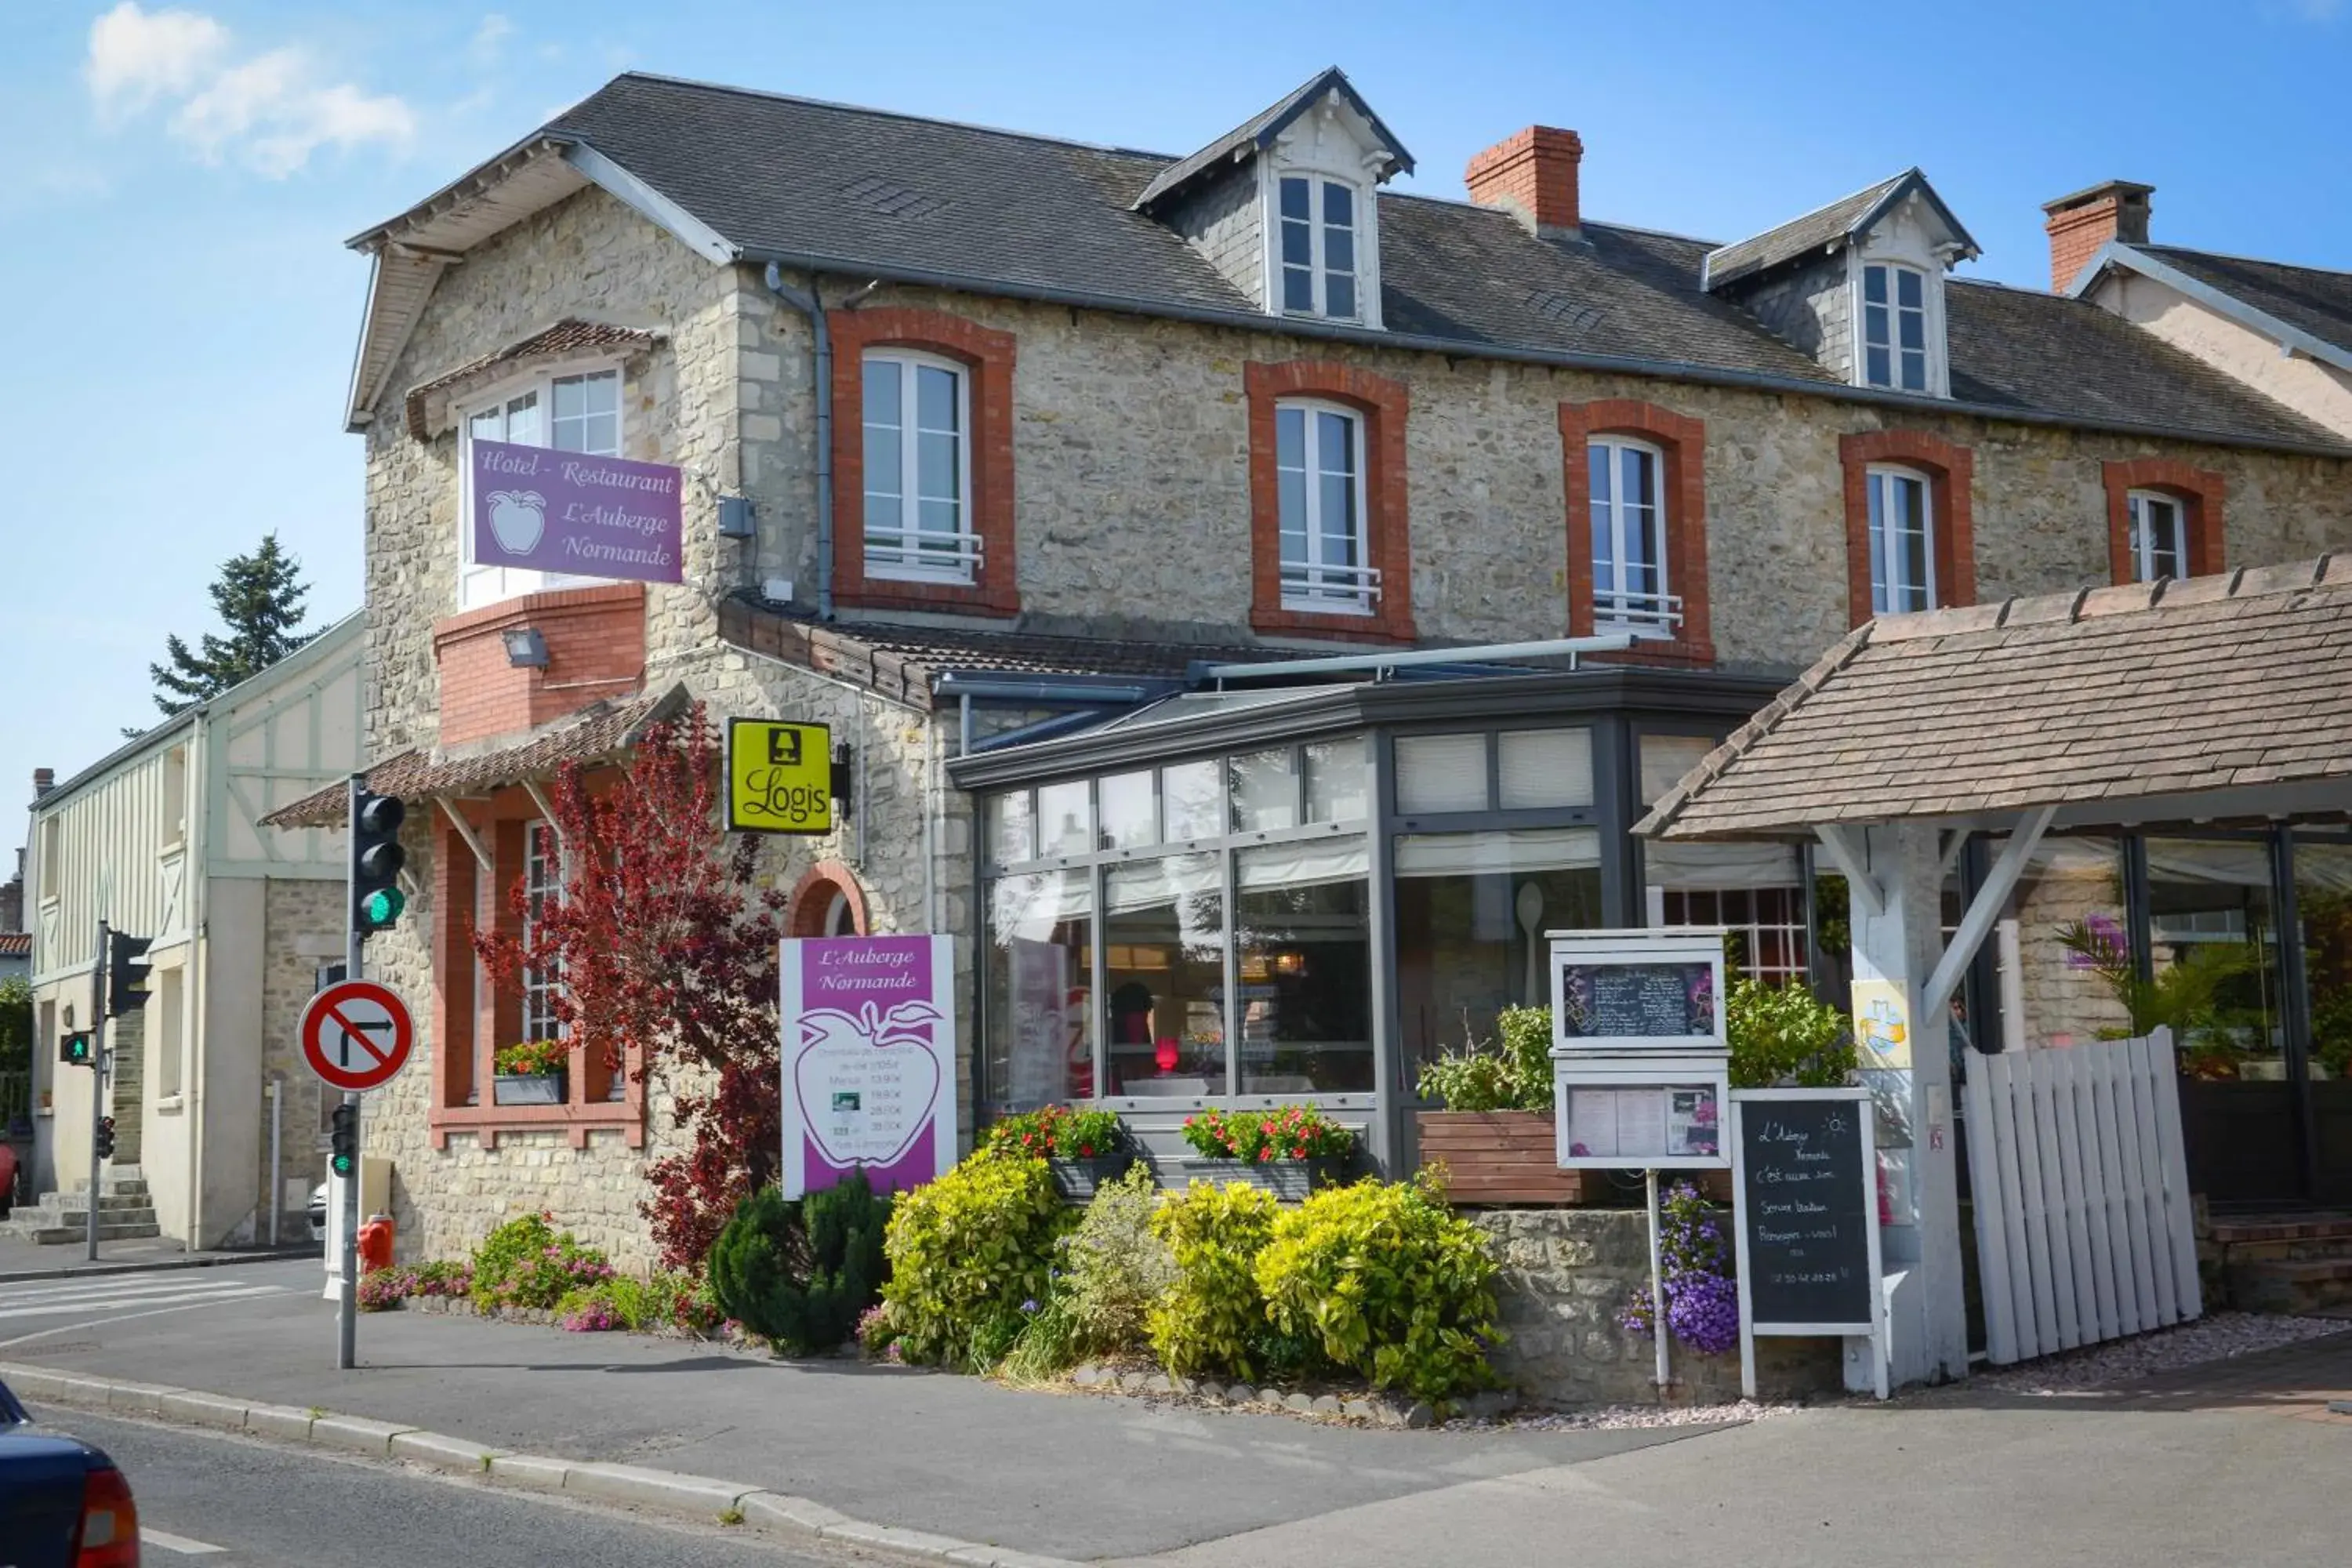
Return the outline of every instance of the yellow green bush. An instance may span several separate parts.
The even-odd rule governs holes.
[[[908,1361],[983,1371],[996,1363],[1017,1338],[1027,1317],[1045,1300],[1054,1244],[1066,1226],[1066,1212],[1056,1198],[1046,1161],[982,1150],[941,1177],[898,1197],[892,1206],[884,1244],[891,1272],[882,1292],[900,1352]]]
[[[1146,1328],[1153,1350],[1171,1374],[1191,1377],[1213,1373],[1254,1376],[1253,1352],[1266,1331],[1265,1310],[1253,1268],[1258,1254],[1274,1232],[1277,1205],[1269,1193],[1249,1184],[1194,1183],[1184,1194],[1163,1199],[1152,1220],[1152,1229],[1172,1252],[1176,1277],[1146,1315]]]
[[[1486,1348],[1498,1337],[1494,1284],[1498,1268],[1478,1227],[1451,1213],[1441,1194],[1417,1182],[1389,1184],[1370,1181],[1319,1192],[1276,1217],[1252,1270],[1265,1314],[1278,1332],[1312,1342],[1330,1363],[1365,1376],[1377,1388],[1395,1387],[1433,1403],[1493,1383]]]

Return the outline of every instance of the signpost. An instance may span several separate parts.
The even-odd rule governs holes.
[[[834,831],[833,802],[836,795],[829,728],[826,724],[736,718],[729,721],[727,734],[727,830],[793,835],[823,835]]]
[[[1658,1172],[1724,1168],[1731,1162],[1723,1142],[1723,1115],[1729,1100],[1727,1040],[1723,1004],[1724,931],[1717,928],[1550,932],[1557,1163],[1565,1169],[1643,1169],[1646,1179],[1656,1381],[1663,1394],[1670,1380],[1668,1317],[1662,1270]]]
[[[951,937],[919,935],[788,940],[782,943],[782,1192],[788,1199],[832,1186],[852,1169],[862,1169],[876,1191],[908,1189],[932,1180],[955,1164],[957,1139],[953,949]]]
[[[1732,1098],[1732,1151],[1736,1196],[1736,1259],[1740,1305],[1742,1392],[1756,1397],[1754,1341],[1759,1335],[1868,1337],[1876,1397],[1888,1397],[1885,1315],[1875,1196],[1873,1107],[1866,1089],[1825,1088],[1739,1090]]]

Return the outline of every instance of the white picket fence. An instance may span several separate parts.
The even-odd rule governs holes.
[[[1973,1057],[1966,1093],[1973,1202],[1990,1360],[2005,1364],[2200,1317],[2201,1304],[2171,1037],[2160,1028],[2152,1037]]]

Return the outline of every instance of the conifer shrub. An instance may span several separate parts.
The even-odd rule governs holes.
[[[861,1315],[879,1299],[885,1274],[884,1239],[893,1205],[873,1192],[863,1172],[852,1171],[837,1184],[798,1200],[785,1200],[776,1185],[763,1187],[742,1202],[714,1244],[709,1259],[712,1292],[721,1311],[791,1356],[830,1352],[852,1337]]]

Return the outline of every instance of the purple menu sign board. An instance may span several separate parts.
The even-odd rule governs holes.
[[[782,944],[782,1190],[788,1199],[833,1186],[852,1168],[862,1168],[876,1191],[911,1189],[944,1173],[955,1163],[957,1137],[951,938],[919,936],[789,940]]]
[[[474,559],[478,565],[512,566],[579,576],[671,583],[682,581],[681,475],[675,467],[562,451],[551,448],[478,439],[470,442]]]

